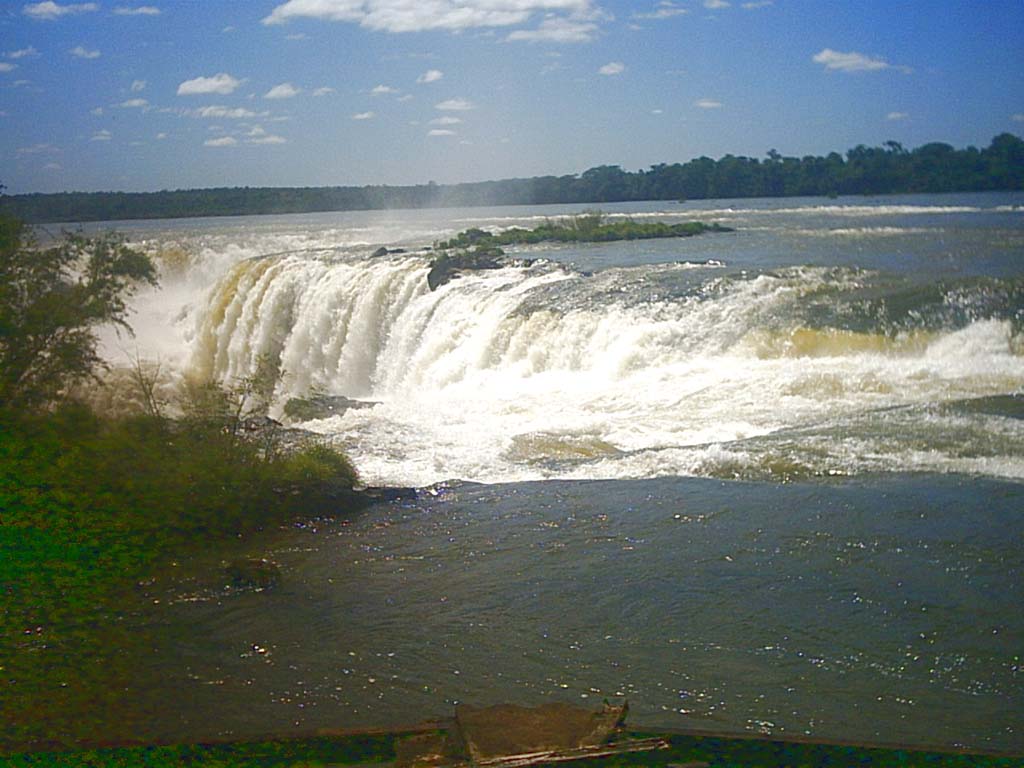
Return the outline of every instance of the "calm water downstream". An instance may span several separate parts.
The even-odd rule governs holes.
[[[280,535],[260,551],[283,564],[284,586],[261,594],[194,588],[182,591],[166,618],[188,631],[180,633],[165,674],[176,682],[160,735],[285,733],[323,727],[401,725],[448,713],[455,702],[532,704],[554,699],[598,706],[603,698],[629,698],[635,722],[653,726],[794,734],[855,741],[1019,749],[1022,744],[1019,726],[1024,699],[1021,670],[1022,532],[1023,490],[1019,485],[959,477],[898,476],[835,484],[771,484],[679,479],[463,485],[376,508],[347,525],[329,523]]]
[[[735,233],[680,240],[521,249],[534,265],[465,276],[432,293],[424,282],[431,255],[416,249],[468,227],[526,226],[579,208],[496,209],[365,213],[127,224],[124,231],[166,264],[163,289],[142,299],[136,319],[142,354],[159,355],[172,368],[231,378],[249,373],[262,354],[281,365],[276,407],[314,391],[367,400],[373,406],[302,424],[349,450],[368,483],[422,486],[458,479],[343,521],[319,522],[246,543],[246,554],[273,557],[284,568],[282,587],[262,593],[226,590],[218,582],[218,564],[197,565],[159,597],[148,620],[167,633],[143,675],[168,692],[152,719],[153,735],[169,739],[277,733],[321,727],[394,725],[449,713],[453,703],[572,701],[585,704],[628,696],[636,722],[657,726],[807,735],[835,739],[1024,750],[1024,494],[1024,196],[963,195],[831,200],[759,200],[606,206],[606,214],[669,221],[697,218],[736,227]],[[408,252],[372,258],[380,244]]]

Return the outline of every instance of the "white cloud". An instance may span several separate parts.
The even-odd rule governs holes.
[[[64,169],[59,163],[53,162],[49,162],[51,163],[46,163],[43,167],[44,170],[53,171],[59,171]]]
[[[397,101],[402,102],[406,102],[411,100],[415,97],[410,94],[405,94],[399,97],[398,97]]]
[[[236,108],[232,108],[220,105],[212,105],[187,111],[188,114],[194,117],[214,119],[226,118],[227,119],[245,119],[254,118],[259,116],[256,112],[240,107]]]
[[[257,145],[278,145],[288,143],[287,139],[281,136],[268,133],[261,125],[255,125],[249,131],[245,133],[246,139],[246,143]]]
[[[34,47],[30,46],[26,48],[8,52],[5,57],[15,60],[28,57],[35,57],[39,55],[39,53]]]
[[[267,99],[284,99],[291,98],[301,93],[301,89],[296,87],[290,83],[286,82],[273,86],[263,97]]]
[[[680,7],[675,3],[670,0],[662,0],[654,10],[650,12],[640,13],[634,13],[631,18],[649,20],[661,20],[675,17],[689,13],[687,9]]]
[[[370,93],[374,95],[381,95],[394,94],[398,93],[398,89],[392,87],[384,84],[380,84],[371,89]]]
[[[1018,122],[1024,122],[1024,113],[1016,113],[1011,116],[1011,120]]]
[[[258,145],[278,145],[288,143],[288,140],[278,135],[270,134],[260,136],[248,139],[246,143]]]
[[[134,93],[140,92],[146,88],[147,82],[144,80],[133,80],[130,87],[130,91]]]
[[[658,108],[651,110],[651,114],[655,115],[659,115],[663,114],[663,110]]]
[[[285,36],[285,39],[291,41],[298,41],[308,39],[308,36],[304,33],[293,33]]]
[[[829,70],[836,70],[845,72],[876,71],[890,69],[896,69],[909,74],[912,70],[908,67],[889,64],[884,58],[878,57],[873,58],[857,52],[841,52],[826,48],[812,57],[813,61],[823,65]]]
[[[79,45],[69,51],[70,54],[78,58],[91,60],[99,58],[101,54],[99,50],[89,50],[80,45]]]
[[[125,108],[143,108],[149,105],[147,100],[140,98],[133,98],[120,103],[119,106]]]
[[[762,8],[770,6],[774,4],[773,0],[754,0],[756,1],[742,3],[742,8],[750,10]]]
[[[237,145],[237,141],[234,137],[228,136],[221,137],[204,141],[204,146],[215,147],[225,147]]]
[[[0,62],[0,72],[9,72],[13,71],[16,67],[16,65],[5,62]]]
[[[505,27],[526,23],[535,13],[562,13],[581,18],[596,11],[592,0],[432,0],[428,2],[413,2],[409,0],[289,0],[277,6],[261,22],[266,25],[281,24],[297,18],[311,18],[332,21],[354,23],[369,29],[398,33],[440,29],[454,31],[485,27]]]
[[[723,106],[721,102],[714,100],[705,98],[695,101],[694,105],[702,109],[717,109]]]
[[[94,3],[86,3],[61,5],[51,0],[23,5],[22,13],[30,17],[41,20],[54,20],[66,15],[71,15],[98,10],[98,5]]]
[[[229,94],[235,91],[243,82],[226,73],[219,73],[210,77],[200,77],[182,82],[177,89],[177,95],[194,95],[215,93],[220,94]]]
[[[886,119],[890,121],[898,121],[907,119],[910,115],[906,112],[902,112],[894,111],[889,113],[888,112]]]
[[[104,109],[101,107],[97,107],[90,110],[90,114],[97,116],[102,116],[104,113]]]
[[[427,135],[433,137],[448,136],[452,136],[456,135],[456,132],[448,129],[431,129]]]
[[[703,4],[705,8],[713,10],[728,8],[731,4],[725,0],[704,0]]]
[[[463,121],[459,118],[452,116],[444,116],[429,121],[429,124],[434,125],[452,125],[461,124]]]
[[[459,98],[449,99],[436,104],[434,108],[444,111],[466,111],[474,109],[475,107],[472,103],[467,100]]]
[[[435,69],[429,69],[418,77],[416,83],[425,84],[436,82],[442,79],[444,75],[442,71]]]
[[[372,119],[377,115],[372,111],[366,111],[368,112],[357,113],[352,115],[352,120],[368,120]]]
[[[168,136],[169,135],[165,132],[161,132],[157,134],[155,138],[158,140],[165,140]]]
[[[595,37],[598,30],[597,24],[584,18],[570,18],[554,16],[549,16],[542,20],[539,26],[532,30],[515,30],[505,38],[509,41],[541,42],[556,43],[582,43],[591,42]]]
[[[323,86],[325,87],[320,87],[314,90],[311,94],[315,97],[321,97],[326,96],[332,94],[336,92],[334,88]]]
[[[612,76],[620,74],[625,71],[625,65],[620,62],[611,62],[604,65],[597,70],[599,74],[607,76]]]
[[[155,16],[161,14],[161,10],[153,6],[147,6],[131,7],[119,6],[114,9],[114,14],[128,16]]]
[[[102,130],[96,131],[90,139],[90,141],[96,142],[99,141],[110,141],[112,138],[112,133],[108,130],[104,129]]]
[[[39,154],[56,154],[61,152],[60,148],[48,143],[37,143],[37,144],[16,149],[16,156],[25,156]]]

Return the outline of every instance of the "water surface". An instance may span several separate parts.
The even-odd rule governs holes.
[[[125,224],[129,237],[164,263],[163,288],[140,299],[135,320],[142,355],[159,355],[168,369],[231,380],[251,374],[262,358],[280,366],[274,414],[291,398],[323,393],[365,400],[372,406],[301,424],[350,452],[367,483],[425,487],[450,478],[468,482],[375,508],[347,522],[322,522],[243,544],[248,554],[271,556],[285,568],[282,588],[261,593],[224,590],[217,563],[191,566],[159,599],[149,620],[170,636],[139,676],[168,693],[152,717],[154,734],[176,738],[263,734],[310,727],[392,725],[448,714],[453,703],[630,700],[637,723],[939,746],[1024,750],[1021,671],[1024,431],[1024,198],[1019,193],[862,198],[645,203],[604,206],[606,214],[672,222],[697,218],[734,227],[736,232],[685,239],[514,249],[532,264],[466,275],[432,292],[425,281],[433,254],[422,247],[469,227],[530,226],[580,207],[395,211]],[[405,252],[372,257],[380,245]]]
[[[182,591],[165,616],[188,631],[180,637],[168,675],[189,674],[182,694],[171,698],[167,732],[248,735],[323,727],[400,725],[450,713],[453,704],[560,700],[598,707],[603,699],[629,698],[633,721],[648,726],[792,734],[860,742],[1020,750],[1024,687],[1020,668],[1024,559],[1024,493],[1019,485],[969,478],[898,475],[833,484],[776,484],[684,479],[455,485],[373,509],[348,523],[317,523],[276,536],[264,551],[284,568],[283,587],[263,593],[222,591],[210,584]]]

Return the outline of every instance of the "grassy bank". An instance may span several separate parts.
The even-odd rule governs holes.
[[[270,438],[247,439],[216,421],[175,421],[151,416],[99,417],[85,406],[69,404],[50,414],[0,414],[0,677],[4,689],[0,699],[0,751],[22,745],[60,745],[93,738],[116,722],[124,737],[132,734],[132,719],[143,713],[118,711],[125,687],[132,684],[133,657],[145,650],[147,639],[123,632],[124,616],[142,609],[140,586],[166,563],[185,554],[212,549],[269,526],[346,509],[358,500],[351,490],[356,475],[344,455],[317,445],[289,453],[277,449]]]
[[[24,223],[0,214],[0,752],[14,747],[72,745],[86,740],[129,738],[146,719],[146,707],[129,705],[126,691],[147,689],[135,677],[150,641],[142,631],[125,629],[147,624],[126,619],[143,611],[142,591],[152,575],[179,555],[215,551],[253,531],[303,517],[329,514],[357,503],[354,469],[341,453],[313,444],[285,451],[280,432],[264,417],[280,370],[261,358],[255,372],[237,382],[183,381],[171,397],[158,365],[139,361],[121,385],[108,377],[106,387],[97,386],[107,369],[98,351],[98,329],[112,326],[130,334],[129,301],[141,286],[158,284],[157,265],[114,232],[92,238],[70,233],[44,248]],[[275,580],[273,565],[244,563],[234,564],[230,579],[263,585]],[[74,400],[74,393],[99,401],[101,392],[112,399],[103,416]]]

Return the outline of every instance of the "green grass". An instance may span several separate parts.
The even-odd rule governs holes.
[[[138,631],[125,632],[125,616],[142,609],[141,583],[178,555],[213,549],[265,527],[339,511],[339,506],[350,502],[355,473],[344,455],[317,444],[290,454],[240,439],[214,424],[179,425],[145,416],[102,420],[85,407],[70,405],[53,414],[30,416],[0,415],[0,751],[23,745],[71,745],[93,736],[113,722],[128,737],[137,713],[122,711],[120,692],[131,685],[137,657],[147,652],[147,637]]]

